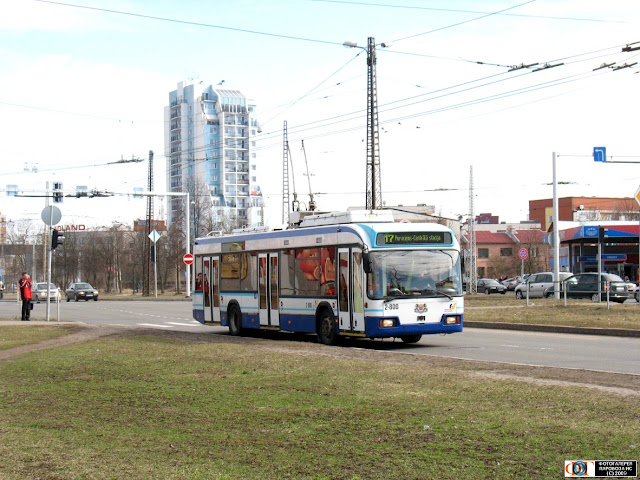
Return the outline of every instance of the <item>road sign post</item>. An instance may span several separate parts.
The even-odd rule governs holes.
[[[157,249],[155,245],[157,241],[160,237],[160,234],[154,229],[148,236],[154,244],[153,255],[154,253],[153,263],[154,261],[154,298],[158,299],[157,298]]]
[[[524,277],[524,262],[528,257],[528,250],[525,248],[521,248],[518,253],[518,254],[521,259],[521,277]]]
[[[638,267],[636,273],[636,282],[640,282],[640,215],[639,215],[638,236],[639,261]],[[635,193],[635,198],[640,208],[640,186]]]

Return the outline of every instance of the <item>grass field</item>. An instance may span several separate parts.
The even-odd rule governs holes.
[[[3,326],[0,322],[0,350],[5,350],[24,345],[27,345],[58,337],[69,334],[76,330],[74,326],[70,325],[61,326],[57,326],[53,328],[33,328],[28,330],[28,335],[25,335],[26,330],[21,325],[17,326],[7,325]]]
[[[623,305],[612,303],[608,309],[606,303],[592,303],[588,301],[571,300],[566,307],[563,300],[547,299],[532,299],[528,308],[525,300],[518,300],[511,296],[495,295],[475,295],[465,297],[465,321],[483,321],[492,322],[574,326],[583,327],[618,328],[640,330],[640,304],[632,303]]]
[[[367,358],[357,350],[300,343],[186,334],[171,337],[165,332],[110,337],[70,346],[29,353],[0,362],[0,437],[0,479],[358,479],[561,478],[564,459],[636,459],[640,450],[640,398],[637,389],[627,394],[560,383],[550,385],[514,379],[495,379],[464,363],[396,354],[369,352]],[[22,336],[38,342],[38,330],[56,327],[27,326]],[[0,325],[0,338],[8,327]]]

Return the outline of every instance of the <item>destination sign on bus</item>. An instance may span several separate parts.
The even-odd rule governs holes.
[[[376,242],[379,245],[422,245],[445,244],[451,244],[452,242],[451,234],[448,232],[395,232],[391,233],[377,233]]]

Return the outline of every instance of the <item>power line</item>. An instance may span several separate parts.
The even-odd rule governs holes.
[[[417,34],[412,35],[393,40],[394,43],[405,40],[433,33],[465,24],[469,23],[485,18],[505,12],[512,9],[517,8],[534,2],[537,0],[528,0],[526,2],[503,9],[495,12],[491,12],[478,17],[459,22],[454,24],[441,27],[428,31]]]
[[[38,2],[68,7],[97,11],[152,20],[210,28],[226,30],[265,36],[294,40],[333,45],[342,45],[342,42],[337,42],[293,36],[259,31],[198,22],[182,20],[172,18],[155,16],[117,10],[109,9],[59,2],[48,0],[33,0]]]
[[[627,23],[623,21],[573,17],[564,17],[540,15],[524,14],[498,12],[494,13],[482,11],[454,9],[441,8],[417,6],[382,4],[376,3],[360,2],[340,0],[310,0],[313,2],[318,2],[364,6],[382,7],[389,8],[433,11],[453,13],[490,14],[494,15],[518,17],[556,20],[579,21],[593,22],[612,23]]]

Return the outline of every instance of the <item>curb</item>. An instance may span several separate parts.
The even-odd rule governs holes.
[[[554,333],[591,335],[630,337],[640,337],[640,330],[621,329],[611,328],[585,327],[579,327],[552,325],[509,323],[485,322],[482,321],[464,321],[464,326],[472,328],[501,329],[508,330],[531,331]]]

